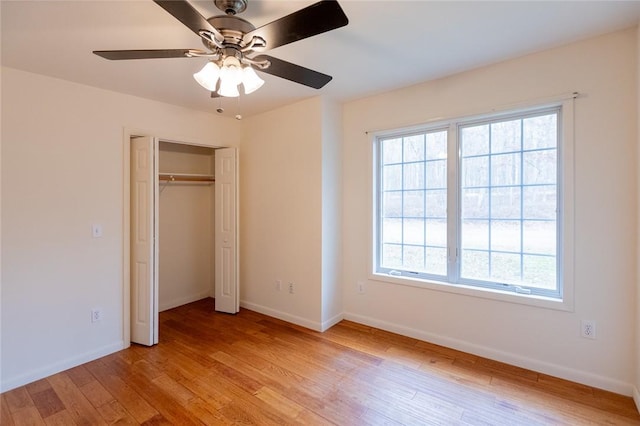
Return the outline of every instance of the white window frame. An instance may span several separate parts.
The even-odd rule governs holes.
[[[431,121],[424,124],[385,131],[369,133],[370,201],[371,208],[369,242],[370,251],[369,262],[369,279],[394,284],[405,285],[427,289],[552,309],[567,311],[573,311],[574,289],[574,130],[574,99],[576,95],[544,103],[529,104],[484,114],[471,115]],[[557,184],[559,213],[557,218],[558,242],[556,255],[558,259],[558,273],[561,298],[519,293],[515,285],[504,290],[460,283],[454,283],[426,277],[415,278],[404,274],[400,275],[377,272],[378,252],[378,197],[379,191],[377,175],[379,171],[378,140],[409,133],[424,132],[447,128],[449,132],[447,172],[449,189],[453,184],[455,197],[447,196],[448,226],[448,275],[457,277],[456,260],[451,261],[459,242],[459,197],[460,192],[458,179],[459,155],[458,126],[479,122],[532,114],[558,107],[558,119],[559,133],[557,150],[558,156],[558,179]],[[451,211],[456,218],[451,220]]]

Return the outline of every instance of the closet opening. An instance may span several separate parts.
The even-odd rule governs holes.
[[[237,157],[235,148],[217,148],[132,135],[126,139],[128,156],[128,200],[125,204],[126,215],[125,238],[130,242],[128,258],[125,262],[124,332],[125,340],[150,346],[159,342],[160,325],[157,313],[205,298],[212,298],[212,310],[235,314],[239,309],[238,281],[237,212]]]
[[[208,297],[215,298],[215,258],[214,254],[215,204],[215,150],[211,148],[160,141],[159,145],[158,222],[158,311],[160,312]]]

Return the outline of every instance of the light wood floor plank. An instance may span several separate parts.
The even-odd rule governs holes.
[[[105,388],[137,422],[141,424],[154,418],[160,413],[153,407],[139,394],[126,383],[126,377],[119,377],[106,363],[105,358],[101,359],[86,364],[87,368]]]
[[[54,414],[44,419],[46,426],[71,426],[77,424],[73,418],[66,409]]]
[[[13,426],[14,423],[5,395],[0,395],[0,424],[8,426]]]
[[[213,299],[206,299],[160,313],[160,343],[153,347],[133,345],[127,349],[35,382],[0,395],[0,424],[9,426],[26,424],[69,425],[90,425],[109,424],[132,425],[419,425],[640,425],[640,416],[631,398],[553,377],[348,321],[343,321],[322,334],[244,309],[235,316],[213,312]]]
[[[47,379],[60,400],[64,405],[67,411],[76,424],[81,425],[106,425],[106,423],[95,409],[73,382],[65,372],[52,375]]]
[[[27,406],[12,412],[12,417],[13,421],[16,426],[20,426],[27,425],[32,426],[45,425],[43,420],[35,406]]]

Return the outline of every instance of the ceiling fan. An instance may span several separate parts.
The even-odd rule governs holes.
[[[339,28],[348,24],[348,19],[336,0],[323,0],[257,28],[249,22],[237,16],[246,9],[248,0],[214,0],[215,5],[226,14],[205,19],[187,0],[152,0],[177,19],[200,37],[206,49],[104,50],[92,53],[110,60],[119,60],[192,57],[208,58],[208,62],[202,70],[193,75],[197,82],[211,92],[211,96],[239,97],[238,85],[243,84],[245,94],[255,91],[264,83],[253,69],[289,80],[319,90],[331,80],[331,76],[261,53],[268,50]]]

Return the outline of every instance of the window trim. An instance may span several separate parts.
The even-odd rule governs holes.
[[[507,107],[486,113],[454,117],[427,121],[422,124],[368,133],[369,151],[369,205],[371,209],[369,232],[368,276],[371,280],[463,295],[564,311],[573,311],[574,307],[574,113],[574,102],[577,92],[542,103],[530,103]],[[418,279],[407,276],[394,276],[384,273],[376,272],[378,257],[377,228],[379,224],[378,217],[378,198],[380,182],[378,178],[378,139],[419,132],[427,132],[445,128],[449,129],[447,173],[449,185],[455,185],[455,197],[447,197],[447,208],[449,212],[456,212],[455,220],[448,220],[448,227],[456,227],[453,233],[448,229],[448,249],[456,249],[458,241],[450,241],[451,237],[459,240],[459,175],[457,167],[450,167],[451,161],[459,162],[458,126],[522,115],[558,108],[559,137],[557,149],[558,155],[558,180],[557,184],[559,213],[557,243],[558,274],[561,283],[560,298],[518,293],[514,287],[507,291],[461,283],[452,283],[429,278]],[[456,262],[448,260],[447,272],[451,273],[451,268],[456,268]]]

